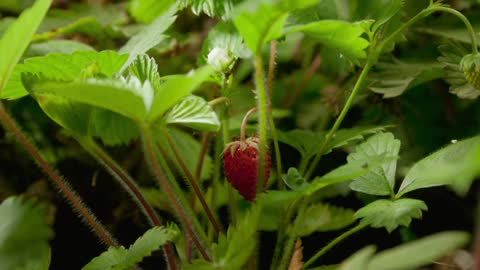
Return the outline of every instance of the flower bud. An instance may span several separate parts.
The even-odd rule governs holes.
[[[207,63],[211,65],[216,71],[221,72],[226,72],[230,70],[235,62],[236,59],[226,50],[222,48],[217,47],[213,49],[212,49],[208,55],[207,58]]]
[[[460,67],[463,72],[466,79],[469,83],[477,89],[480,89],[480,53],[475,53],[477,54],[471,54],[465,55],[462,59],[460,63]]]

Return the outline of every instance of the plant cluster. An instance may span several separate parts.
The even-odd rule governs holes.
[[[0,27],[0,121],[6,133],[1,143],[6,144],[0,176],[13,187],[22,173],[26,156],[35,162],[51,184],[41,192],[12,191],[0,184],[0,269],[53,269],[57,257],[51,240],[56,239],[54,201],[45,197],[46,190],[54,190],[71,208],[78,218],[103,244],[104,252],[70,269],[177,269],[366,270],[403,270],[427,267],[464,247],[471,259],[461,269],[480,268],[480,243],[474,241],[475,230],[433,230],[418,238],[412,225],[428,211],[429,199],[418,192],[443,188],[460,200],[475,191],[475,179],[480,176],[480,110],[477,99],[480,95],[480,58],[474,29],[467,13],[478,9],[471,0],[452,1],[455,7],[441,1],[361,0],[342,1],[326,0],[161,0],[101,1],[89,4],[47,0],[31,1],[2,1]],[[100,196],[131,202],[118,216],[141,214],[137,225],[143,232],[128,243],[113,227],[97,217],[96,208],[103,198],[86,200],[74,180],[82,168],[66,170],[61,166],[65,160],[94,164],[93,179],[87,189],[94,190],[99,169],[109,174],[118,184],[109,186]],[[381,249],[374,240],[332,260],[327,257],[350,236],[382,229],[390,236],[399,231],[404,237],[400,243]],[[355,208],[341,202],[348,195],[363,205]],[[10,172],[6,160],[16,152],[14,170]],[[333,235],[328,243],[315,240],[322,234]],[[435,124],[439,111],[447,115]],[[121,196],[120,188],[130,197]]]

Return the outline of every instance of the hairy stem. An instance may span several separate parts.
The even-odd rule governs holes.
[[[201,179],[202,172],[203,166],[208,148],[209,144],[210,138],[211,137],[209,132],[205,132],[202,138],[201,144],[201,148],[200,153],[198,159],[198,161],[195,172],[195,178],[198,183]]]
[[[246,139],[246,127],[249,119],[252,114],[257,111],[257,108],[255,107],[251,109],[245,114],[245,115],[243,119],[241,124],[240,135],[240,141],[244,142]]]
[[[211,261],[211,256],[203,245],[199,236],[195,231],[194,224],[187,214],[187,212],[180,203],[174,191],[166,177],[156,154],[156,145],[153,140],[152,134],[148,127],[142,127],[142,141],[144,148],[145,157],[153,174],[161,187],[167,196],[175,212],[183,226],[192,239],[192,240],[200,253],[205,260]]]
[[[305,179],[309,179],[321,158],[322,155],[325,148],[333,137],[335,133],[338,129],[343,121],[345,117],[352,105],[357,94],[366,80],[368,72],[369,72],[373,64],[373,58],[368,58],[367,62],[364,67],[359,77],[356,82],[354,87],[347,101],[340,114],[337,118],[333,126],[328,133],[325,138],[320,148],[305,175]]]
[[[350,236],[366,227],[368,225],[364,224],[358,224],[358,225],[345,232],[333,240],[327,245],[320,250],[306,262],[305,261],[304,267],[305,269],[330,250],[332,248]]]
[[[110,173],[129,194],[133,198],[137,205],[142,211],[152,226],[163,226],[161,219],[151,204],[147,200],[134,180],[112,157],[90,138],[80,137],[76,137],[77,141],[99,162],[104,166],[106,170]],[[170,270],[180,269],[177,264],[173,246],[168,242],[163,248],[167,264]]]
[[[89,226],[102,242],[108,246],[119,246],[119,244],[102,224],[98,220],[93,213],[83,202],[78,195],[65,180],[65,179],[58,174],[46,161],[35,146],[31,143],[12,118],[6,112],[2,102],[0,102],[0,120],[6,129],[14,134],[20,144],[23,146],[33,159],[43,171],[53,182],[60,192],[72,207],[74,211],[78,213],[84,223]]]
[[[205,197],[196,180],[190,170],[186,165],[184,160],[178,150],[175,142],[173,138],[169,132],[165,129],[164,133],[178,163],[181,169],[185,175],[187,179],[195,194],[199,200],[206,214],[214,229],[217,237],[221,232],[219,224],[210,208],[206,202]]]
[[[275,60],[276,58],[278,41],[277,40],[273,40],[272,42],[271,40],[270,53],[267,81],[268,90],[271,96],[273,89],[273,84],[275,69],[276,62]]]
[[[269,104],[269,100],[265,86],[263,66],[262,56],[261,53],[257,53],[255,60],[255,73],[256,93],[258,102],[257,103],[258,115],[259,113],[258,121],[258,125],[260,141],[260,146],[259,153],[260,151],[258,173],[257,189],[257,193],[262,192],[264,187],[266,172],[265,168],[266,162],[267,140],[267,136],[268,116],[269,112],[268,108]]]
[[[278,185],[280,189],[283,189],[285,186],[282,179],[282,169],[281,156],[275,124],[272,113],[272,107],[270,102],[268,103],[269,119],[269,123],[275,150],[275,155],[277,176],[279,180]],[[277,53],[277,49],[278,41],[274,39],[271,43],[270,52],[270,56],[269,63],[267,80],[268,92],[271,97],[273,90],[273,83],[275,72],[275,66],[276,62],[275,61]]]

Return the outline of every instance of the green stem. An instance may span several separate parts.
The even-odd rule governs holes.
[[[221,158],[223,151],[223,146],[230,142],[231,138],[229,127],[229,114],[228,107],[225,107],[221,115],[222,133],[223,145],[217,145],[217,149],[215,154],[219,156],[219,169],[222,167],[220,163],[221,163]],[[230,220],[232,224],[236,224],[237,220],[238,209],[237,206],[235,196],[236,191],[234,189],[231,185],[227,185],[228,198],[229,212],[230,216]],[[226,80],[224,79],[221,91],[225,96],[227,88]],[[218,171],[218,178],[216,184],[220,185],[220,171]]]
[[[390,43],[395,39],[398,34],[402,33],[405,29],[409,27],[418,21],[428,16],[432,13],[437,11],[446,12],[456,16],[464,23],[466,27],[469,32],[472,44],[472,49],[473,53],[477,53],[478,51],[476,37],[475,32],[471,24],[467,18],[461,13],[451,8],[445,7],[436,6],[431,4],[431,5],[417,14],[391,34],[385,39],[380,43],[376,50],[378,52],[377,56],[382,53],[385,46]]]
[[[256,93],[258,101],[257,103],[258,115],[260,146],[259,152],[260,152],[258,172],[257,193],[261,193],[263,191],[264,187],[266,172],[265,168],[266,162],[267,140],[268,112],[269,114],[268,107],[269,101],[265,87],[263,64],[262,57],[261,53],[257,53],[255,60],[255,71]]]
[[[273,40],[272,42],[271,40],[270,53],[269,63],[268,70],[267,82],[269,93],[271,96],[273,89],[273,83],[275,71],[275,67],[276,61],[275,61],[277,53],[277,48],[278,42],[277,40]]]
[[[230,102],[229,98],[225,97],[219,97],[209,101],[208,104],[208,105],[213,107],[214,106],[219,104],[224,103],[228,104]]]
[[[333,137],[335,133],[338,129],[352,105],[356,96],[364,83],[367,77],[367,75],[371,68],[373,64],[373,58],[369,57],[348,99],[340,114],[336,120],[333,126],[328,133],[325,138],[319,150],[311,164],[305,175],[305,179],[309,179],[321,158],[322,155],[325,148]]]
[[[283,250],[287,228],[293,215],[296,208],[296,207],[301,200],[296,200],[289,204],[289,205],[286,210],[283,211],[282,222],[279,226],[278,230],[277,231],[277,239],[271,266],[270,270],[275,270],[279,269],[277,267],[280,262],[281,258],[281,254]]]
[[[472,44],[472,51],[474,54],[478,53],[478,50],[476,36],[475,32],[470,22],[469,21],[463,14],[456,10],[451,8],[445,7],[433,7],[429,9],[433,12],[439,11],[444,12],[446,12],[456,16],[457,17],[464,23],[470,35],[470,37]]]
[[[201,148],[200,153],[198,159],[198,161],[195,172],[195,177],[196,181],[200,182],[201,180],[202,171],[206,155],[206,153],[208,149],[210,138],[210,134],[209,132],[205,132],[202,138],[201,144]]]
[[[180,203],[177,195],[174,191],[166,177],[156,153],[156,144],[155,144],[150,130],[148,126],[142,126],[142,141],[144,148],[145,157],[154,176],[165,193],[184,228],[192,239],[193,242],[204,259],[211,262],[211,256],[203,245],[199,235],[195,232],[195,227],[187,212]]]
[[[305,263],[303,267],[305,269],[317,260],[323,255],[336,245],[338,244],[353,234],[361,230],[367,226],[368,225],[364,224],[361,223],[356,226],[345,232],[333,240],[326,246],[324,247],[320,250],[306,262]]]
[[[212,225],[215,230],[217,237],[221,232],[219,224],[207,203],[204,195],[197,182],[195,178],[188,167],[187,167],[185,162],[177,148],[174,140],[169,131],[165,128],[164,133],[171,148],[173,151],[174,155],[181,170],[186,177],[195,194],[199,200],[208,218]]]
[[[112,157],[90,138],[82,137],[76,137],[77,141],[81,144],[83,148],[87,150],[98,162],[104,166],[106,170],[110,173],[131,196],[142,211],[152,226],[163,226],[161,219],[151,204],[147,200],[134,180]],[[169,242],[163,248],[167,264],[170,270],[180,269],[177,264],[173,247]]]
[[[276,130],[275,124],[272,113],[271,103],[269,101],[268,106],[269,116],[269,120],[270,128],[274,145],[277,174],[277,178],[279,179],[278,183],[279,189],[284,189],[285,187],[284,183],[281,178],[282,178],[282,166],[281,155],[278,142],[278,138]],[[271,96],[273,92],[273,83],[275,72],[275,61],[277,53],[277,49],[278,41],[274,39],[271,43],[270,52],[270,56],[268,70],[267,82],[268,90],[269,95]]]
[[[6,130],[12,132],[18,141],[25,149],[43,171],[53,182],[63,196],[70,204],[73,209],[80,216],[82,221],[88,226],[89,226],[102,242],[108,246],[119,246],[119,244],[102,224],[98,220],[93,213],[83,202],[79,196],[71,187],[65,179],[61,176],[51,167],[40,153],[34,144],[30,142],[26,136],[18,126],[14,119],[12,119],[6,111],[1,100],[0,103],[0,119]]]
[[[269,119],[270,125],[270,129],[272,136],[274,147],[275,152],[276,168],[278,181],[278,185],[279,189],[284,189],[285,185],[282,179],[282,171],[283,173],[282,165],[281,154],[278,141],[278,137],[274,121],[272,116],[271,113]]]

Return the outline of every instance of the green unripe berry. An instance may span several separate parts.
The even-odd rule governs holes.
[[[462,59],[460,63],[460,67],[464,74],[467,81],[473,86],[477,89],[480,89],[480,53],[475,53],[477,54],[471,54],[465,55]]]

